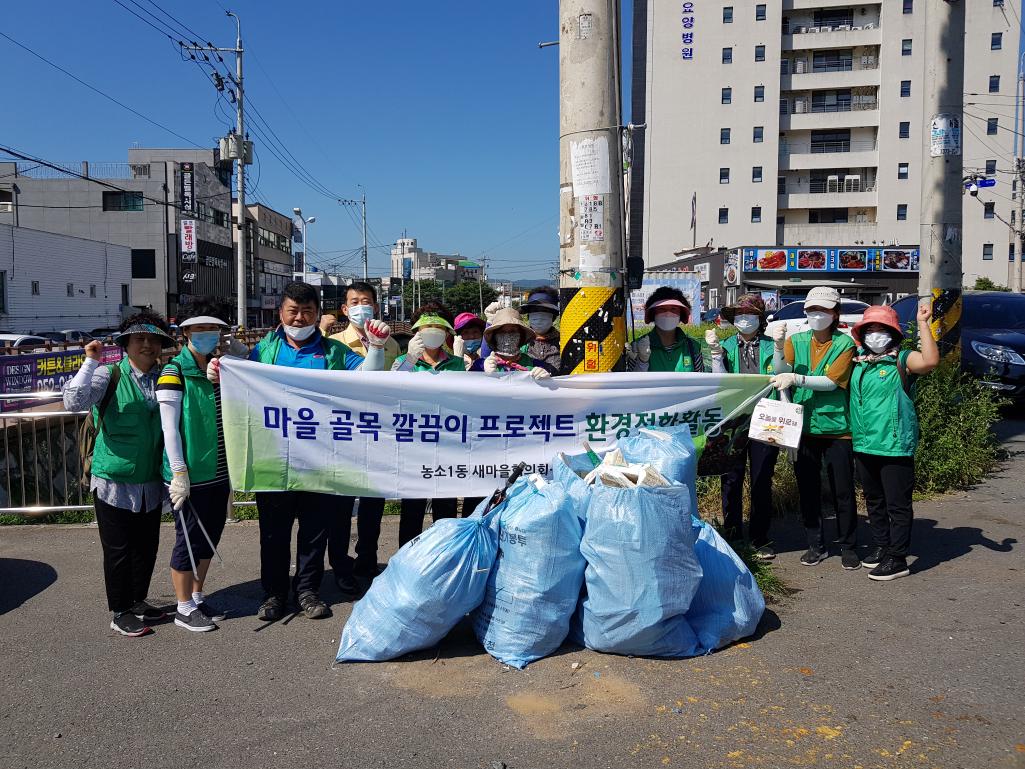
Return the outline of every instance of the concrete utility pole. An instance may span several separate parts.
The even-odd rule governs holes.
[[[560,0],[559,20],[560,90],[560,282],[562,374],[594,373],[621,370],[626,339],[622,226],[623,188],[619,72],[619,0]]]
[[[366,198],[365,189],[362,185],[358,185],[362,190],[361,200],[341,199],[336,200],[340,205],[347,206],[355,206],[359,205],[361,209],[363,246],[362,251],[363,277],[364,283],[368,278],[368,252],[367,229],[366,206]]]
[[[920,303],[931,303],[933,336],[955,345],[959,341],[963,282],[962,258],[963,182],[962,126],[963,120],[965,4],[962,0],[934,0],[921,6],[925,16],[925,31],[921,44],[928,57],[925,65],[922,188],[920,212],[920,240],[921,248],[919,294]]]
[[[1022,293],[1022,261],[1025,250],[1025,221],[1023,217],[1025,213],[1025,166],[1025,158],[1017,157],[1015,161],[1015,168],[1017,176],[1017,187],[1018,213],[1016,225],[1014,232],[1016,238],[1011,288],[1016,293]]]

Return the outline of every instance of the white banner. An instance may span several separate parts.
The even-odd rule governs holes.
[[[547,474],[558,452],[580,453],[582,440],[602,448],[640,428],[655,429],[687,425],[697,437],[748,401],[750,409],[769,381],[767,376],[678,373],[616,373],[559,377],[538,381],[521,372],[511,374],[323,371],[289,368],[223,357],[221,369],[223,418],[228,462],[233,488],[244,491],[306,490],[352,495],[417,498],[485,496],[503,484],[513,466],[524,461],[528,472]]]

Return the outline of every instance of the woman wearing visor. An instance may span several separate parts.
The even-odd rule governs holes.
[[[160,474],[160,418],[155,394],[161,351],[176,344],[164,319],[152,312],[143,312],[126,319],[114,341],[125,350],[120,363],[102,365],[103,345],[97,339],[86,345],[83,366],[63,389],[64,407],[70,411],[89,411],[97,430],[92,460],[90,484],[103,554],[104,576],[108,608],[114,613],[109,627],[122,635],[136,637],[153,632],[148,623],[163,619],[166,615],[146,602],[159,544],[160,515],[165,493]]]
[[[637,339],[627,348],[628,368],[632,371],[673,372],[704,372],[704,363],[700,345],[679,327],[690,322],[691,304],[681,291],[665,285],[655,290],[645,302],[645,323],[654,325],[654,329],[649,333]]]

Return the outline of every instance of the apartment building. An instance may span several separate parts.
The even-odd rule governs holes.
[[[635,140],[631,212],[631,250],[652,266],[669,261],[682,250],[706,246],[740,251],[739,269],[746,280],[756,271],[767,289],[787,281],[829,280],[847,284],[871,277],[874,291],[886,277],[858,273],[901,272],[904,279],[917,270],[922,161],[930,137],[922,100],[926,54],[921,44],[927,0],[734,2],[635,0],[633,122],[648,124]],[[1006,285],[1015,252],[1011,228],[1018,204],[1012,178],[1018,125],[1015,94],[1021,43],[1021,0],[970,0],[967,10],[963,151],[965,167],[996,180],[996,186],[964,198],[964,282],[970,286],[980,275]]]
[[[480,280],[484,274],[480,264],[459,255],[444,255],[419,249],[416,238],[400,238],[391,250],[391,277],[418,280],[435,280],[446,285],[453,285],[460,282]]]
[[[284,287],[293,280],[294,258],[292,252],[292,235],[293,225],[291,216],[276,211],[260,203],[246,205],[247,323],[249,327],[257,328],[275,325]],[[238,219],[239,202],[235,198],[232,202],[233,215]]]

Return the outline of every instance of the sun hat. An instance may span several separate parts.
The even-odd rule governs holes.
[[[836,307],[840,304],[841,298],[839,292],[834,288],[823,286],[818,286],[811,289],[807,295],[804,302],[804,307],[822,307],[828,309],[832,309]]]
[[[491,349],[496,349],[493,340],[494,334],[499,330],[508,326],[513,326],[522,332],[524,338],[522,344],[528,344],[534,341],[536,334],[530,327],[523,322],[519,311],[514,308],[504,308],[495,313],[490,326],[484,331],[484,337],[487,344]]]
[[[897,313],[891,306],[870,306],[865,311],[861,320],[852,327],[851,334],[859,346],[863,346],[862,334],[865,327],[869,325],[876,324],[885,326],[894,332],[902,340],[904,336]]]
[[[418,318],[416,322],[411,326],[415,330],[428,325],[441,326],[449,330],[453,330],[452,326],[446,319],[439,315],[430,313],[425,313]]]
[[[689,322],[690,310],[684,303],[676,299],[665,299],[654,303],[645,309],[645,323],[652,323],[656,309],[666,307],[675,307],[680,309],[681,323],[685,324]]]
[[[470,325],[478,325],[483,330],[486,326],[485,321],[476,314],[469,312],[463,312],[456,316],[453,329],[457,332]]]
[[[214,316],[195,316],[178,323],[178,328],[186,328],[193,325],[207,324],[220,325],[226,327],[230,325],[228,323]]]
[[[176,346],[176,340],[154,324],[146,323],[135,323],[113,337],[113,342],[123,347],[127,344],[127,337],[134,334],[150,334],[155,335],[161,338],[162,349]]]
[[[542,291],[535,291],[530,294],[526,302],[522,304],[520,308],[521,312],[526,313],[537,311],[546,311],[558,315],[560,311],[558,304],[554,303],[549,293]]]
[[[764,302],[760,296],[756,294],[749,293],[739,296],[735,303],[722,309],[721,316],[732,324],[737,315],[756,315],[763,319],[766,317],[766,310]]]

